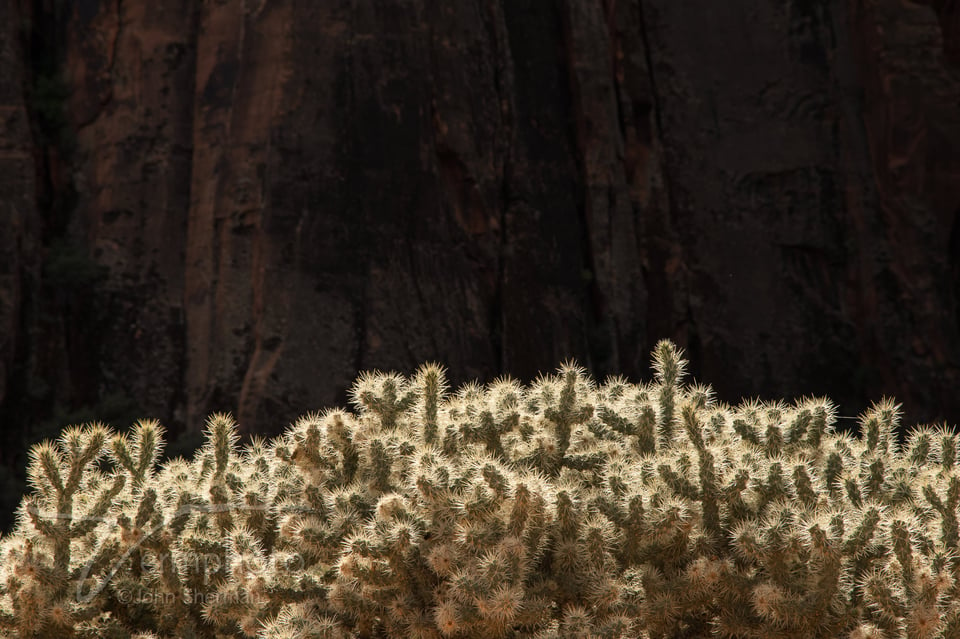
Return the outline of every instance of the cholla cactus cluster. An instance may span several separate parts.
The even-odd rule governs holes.
[[[526,388],[508,379],[447,394],[441,368],[426,364],[410,380],[393,374],[363,374],[351,391],[356,414],[338,410],[305,416],[277,440],[240,446],[231,418],[217,414],[208,421],[207,443],[190,462],[179,458],[158,466],[163,432],[157,422],[141,421],[127,434],[114,434],[99,425],[67,429],[58,441],[34,447],[29,471],[33,492],[22,501],[14,534],[0,540],[0,636],[348,638],[624,637],[890,638],[960,637],[958,436],[944,428],[918,427],[900,447],[896,437],[898,407],[886,399],[860,417],[860,439],[834,431],[834,408],[824,399],[805,399],[794,404],[748,402],[735,408],[715,401],[710,387],[681,385],[685,364],[674,345],[664,340],[654,349],[655,383],[636,385],[614,377],[599,387],[572,364]]]

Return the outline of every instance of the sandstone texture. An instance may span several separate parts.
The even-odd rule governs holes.
[[[22,0],[0,3],[0,399],[7,449],[80,414],[121,421],[131,414],[160,418],[175,435],[197,433],[212,410],[231,411],[246,432],[276,433],[303,412],[343,403],[357,371],[376,368],[410,373],[426,359],[444,363],[454,384],[506,374],[526,381],[572,357],[594,374],[649,378],[647,353],[664,336],[686,348],[694,377],[712,384],[722,400],[828,395],[850,416],[887,394],[897,397],[909,422],[960,419],[960,4],[954,0],[729,0],[405,0],[294,2],[287,0]]]

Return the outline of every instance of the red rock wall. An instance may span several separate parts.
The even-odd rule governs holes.
[[[74,139],[68,153],[27,133],[25,106],[37,74],[15,25],[31,17],[35,36],[58,3],[22,2],[0,4],[0,24],[8,26],[0,53],[0,198],[10,231],[0,234],[0,379],[7,414],[22,417],[63,405],[93,404],[112,392],[132,398],[143,413],[195,431],[212,410],[231,410],[247,430],[276,430],[302,412],[341,402],[357,370],[379,367],[409,371],[426,359],[442,361],[456,382],[508,373],[527,379],[573,356],[597,374],[646,375],[651,346],[668,336],[687,348],[696,376],[713,384],[721,397],[828,394],[850,412],[887,393],[904,402],[908,419],[960,418],[960,310],[960,96],[958,3],[885,0],[750,2],[647,0],[291,2],[287,0],[82,0],[62,16],[65,113]],[[108,271],[81,295],[43,287],[44,246],[58,236],[69,237]],[[54,195],[76,192],[65,219],[50,217]],[[37,380],[48,380],[25,404],[23,391]]]

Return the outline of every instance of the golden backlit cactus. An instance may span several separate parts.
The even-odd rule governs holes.
[[[664,340],[654,347],[654,381],[638,385],[616,376],[598,385],[572,361],[527,387],[507,378],[448,392],[443,367],[426,363],[411,378],[374,372],[362,374],[349,394],[355,413],[339,409],[305,415],[277,439],[241,445],[231,416],[214,414],[207,423],[206,444],[191,458],[160,462],[163,428],[143,420],[123,435],[97,424],[66,429],[60,439],[33,447],[29,470],[32,492],[22,500],[14,533],[0,540],[0,637],[144,637],[517,638],[848,637],[852,639],[910,637],[960,638],[960,481],[957,434],[943,427],[918,427],[898,446],[898,405],[886,398],[860,416],[860,438],[834,430],[835,408],[825,399],[805,398],[795,403],[747,401],[736,408],[717,401],[710,386],[684,383],[686,363],[673,343]]]

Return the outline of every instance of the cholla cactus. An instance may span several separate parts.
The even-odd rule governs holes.
[[[598,386],[572,362],[526,388],[508,378],[448,394],[442,368],[425,364],[412,378],[378,373],[362,374],[350,394],[355,413],[338,410],[304,416],[279,438],[240,447],[231,417],[217,414],[208,421],[207,442],[192,460],[176,459],[158,466],[163,431],[156,422],[142,421],[124,436],[98,425],[68,429],[57,442],[34,447],[29,470],[33,492],[21,503],[15,532],[0,543],[0,636],[126,637],[533,638],[589,637],[926,638],[960,638],[960,593],[958,436],[946,428],[917,427],[902,446],[897,443],[898,407],[886,398],[860,417],[861,439],[834,431],[834,407],[823,399],[730,406],[716,401],[710,387],[683,384],[685,364],[674,344],[662,340],[654,350],[655,381],[637,385],[615,377]]]

